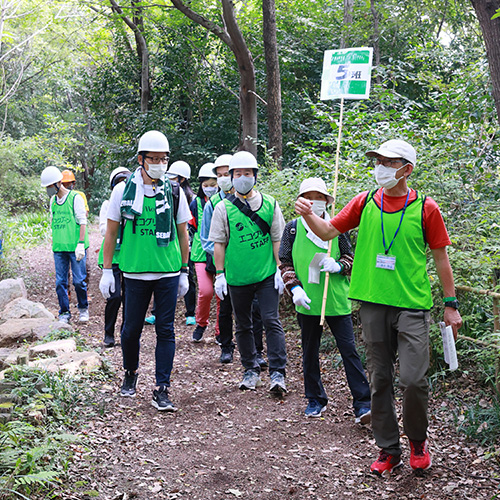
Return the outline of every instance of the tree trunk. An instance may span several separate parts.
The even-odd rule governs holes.
[[[263,39],[266,65],[267,83],[267,111],[269,134],[269,142],[268,147],[279,168],[281,168],[282,150],[282,121],[281,90],[279,60],[278,57],[277,38],[276,19],[275,0],[263,0]]]
[[[500,18],[491,19],[496,12],[500,7],[500,0],[470,0],[473,6],[480,24],[484,39],[491,76],[493,92],[493,96],[497,113],[497,119],[500,124]]]
[[[353,11],[354,0],[344,0],[344,12],[342,32],[342,36],[340,44],[340,49],[346,48],[346,44],[347,44],[346,40],[347,38],[346,34],[348,30],[347,28],[351,25],[353,21],[353,17],[352,13]]]
[[[373,20],[373,35],[372,40],[373,48],[375,59],[375,66],[379,68],[380,62],[380,39],[379,18],[379,14],[375,6],[375,0],[370,0],[370,9],[372,14]],[[382,83],[381,82],[380,76],[377,71],[376,79],[378,84]]]
[[[231,48],[235,56],[240,74],[240,95],[241,131],[239,149],[248,151],[257,156],[257,122],[256,88],[255,71],[252,56],[245,41],[237,23],[233,4],[232,0],[222,0],[223,12],[223,16],[227,31],[233,43]]]

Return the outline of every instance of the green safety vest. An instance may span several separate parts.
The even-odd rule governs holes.
[[[361,217],[351,278],[349,294],[350,299],[410,309],[429,310],[432,306],[431,288],[426,268],[426,243],[423,228],[423,208],[425,197],[417,192],[417,198],[407,206],[399,231],[388,254],[396,257],[395,270],[380,269],[376,267],[377,254],[385,254],[382,237],[381,224],[381,209],[374,200],[375,191],[369,193]],[[386,245],[389,245],[400,223],[402,210],[392,213],[384,212],[383,217]]]
[[[244,214],[232,203],[224,198],[228,219],[230,237],[226,248],[225,261],[225,275],[228,284],[234,286],[243,286],[260,282],[277,272],[277,265],[274,256],[272,242],[269,234],[264,235],[257,224]],[[255,212],[271,226],[273,221],[275,201],[271,196],[263,194],[261,207]]]
[[[223,198],[220,190],[219,192],[215,194],[210,198],[210,202],[211,202],[213,209]]]
[[[320,272],[320,284],[308,283],[309,267],[311,261],[316,253],[326,253],[328,250],[317,247],[307,236],[307,232],[301,218],[297,219],[295,240],[292,249],[292,256],[293,264],[297,278],[301,281],[303,289],[311,300],[310,311],[301,306],[296,306],[296,311],[302,314],[309,315],[320,316],[321,312],[324,289],[325,278],[326,272]],[[326,305],[325,316],[334,316],[347,315],[351,313],[351,305],[348,299],[349,282],[346,276],[335,273],[331,273],[329,279],[328,291]],[[340,251],[337,237],[332,242],[332,247],[331,256],[337,261],[340,257]]]
[[[54,196],[51,207],[52,215],[52,251],[59,252],[65,251],[74,252],[80,239],[80,224],[77,222],[74,211],[74,202],[77,192],[70,191],[65,200],[60,206],[56,201],[57,196]],[[86,226],[84,242],[85,250],[89,247],[88,229]]]
[[[119,267],[124,273],[172,273],[179,272],[182,264],[181,253],[178,238],[173,239],[167,247],[161,247],[157,245],[156,232],[156,197],[144,197],[143,210],[141,215],[132,220],[127,220],[124,226],[120,250]],[[174,223],[172,231],[176,231]]]
[[[98,266],[103,269],[103,251],[104,243],[105,239],[103,239],[98,256]],[[119,264],[119,246],[117,241],[117,245],[113,254],[112,260],[112,264]]]
[[[201,200],[202,199],[196,196],[198,218],[198,227],[195,232],[193,238],[191,249],[191,254],[190,258],[192,262],[206,262],[207,258],[207,254],[203,249],[201,244],[200,235],[199,229],[201,224],[201,218],[200,213],[202,216],[203,210]]]

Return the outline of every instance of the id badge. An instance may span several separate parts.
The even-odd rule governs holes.
[[[376,260],[376,268],[384,269],[389,270],[395,270],[396,258],[395,256],[388,255],[382,254],[378,254]]]

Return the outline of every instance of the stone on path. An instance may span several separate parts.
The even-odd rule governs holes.
[[[42,303],[36,303],[22,297],[16,299],[9,302],[0,313],[0,319],[5,320],[12,319],[35,318],[46,318],[51,320],[55,319],[54,315],[49,311],[45,307]]]
[[[90,372],[102,366],[102,360],[98,353],[91,351],[86,351],[84,352],[77,352],[63,353],[57,357],[52,358],[40,359],[30,362],[29,366],[46,370],[51,372],[64,371],[71,375],[73,375],[80,371]]]
[[[3,310],[6,305],[13,300],[17,298],[27,298],[27,294],[23,279],[21,277],[17,279],[8,279],[0,281],[0,311]]]
[[[7,347],[26,340],[29,342],[43,339],[49,333],[63,330],[73,332],[74,328],[70,325],[57,321],[52,321],[46,318],[31,318],[27,319],[11,319],[0,325],[0,347]]]
[[[32,360],[42,355],[48,357],[55,357],[60,355],[64,353],[75,352],[76,350],[76,342],[72,337],[67,339],[59,340],[33,346],[29,348],[29,359]]]

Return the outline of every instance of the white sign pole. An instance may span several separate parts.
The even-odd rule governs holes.
[[[321,100],[341,98],[340,109],[339,128],[337,140],[333,195],[333,201],[331,209],[331,219],[335,214],[335,209],[338,180],[340,148],[342,135],[344,99],[365,99],[369,97],[373,48],[351,48],[325,51],[324,58],[321,91]],[[330,273],[326,272],[320,320],[320,325],[324,326],[329,279]],[[331,257],[332,241],[331,239],[328,246],[327,257]]]

